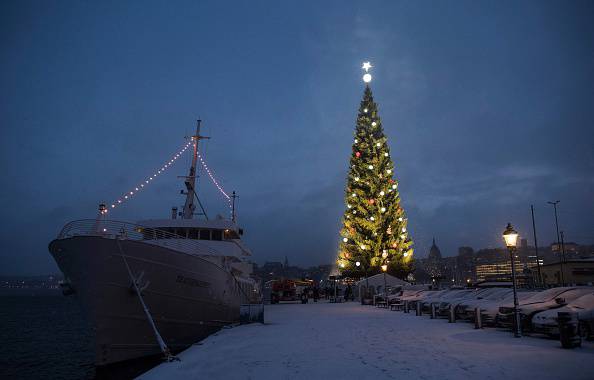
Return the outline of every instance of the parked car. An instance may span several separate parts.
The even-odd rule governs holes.
[[[505,298],[511,294],[512,294],[513,290],[508,288],[488,288],[485,292],[477,294],[476,298],[464,299],[458,304],[455,311],[457,318],[474,321],[475,315],[475,308],[478,307],[485,308],[489,303],[498,302],[503,303]],[[498,305],[497,310],[498,312]]]
[[[475,299],[479,295],[485,292],[486,289],[467,289],[459,291],[455,294],[445,298],[441,299],[437,308],[437,314],[441,316],[448,316],[449,312],[450,305],[453,305],[455,309],[459,303],[469,299]]]
[[[491,300],[487,300],[481,303],[481,319],[484,326],[490,326],[496,325],[499,309],[502,305],[513,304],[513,291],[511,291],[502,299]],[[517,294],[519,304],[526,301],[540,292],[532,291],[519,291]]]
[[[474,290],[470,289],[466,289],[462,290],[457,289],[449,290],[443,293],[439,294],[423,299],[421,304],[423,312],[430,312],[431,308],[431,304],[435,303],[438,307],[441,302],[442,302],[462,296]]]
[[[534,315],[532,321],[532,325],[533,331],[542,333],[552,336],[559,336],[558,319],[558,312],[573,312],[578,313],[578,319],[580,335],[584,338],[594,337],[594,288],[591,292],[576,299],[561,307],[540,312]]]
[[[409,309],[415,309],[418,302],[422,302],[424,299],[428,299],[429,297],[433,297],[437,296],[446,292],[446,290],[428,290],[420,293],[414,296],[409,297],[407,298],[403,298],[403,301],[408,301]]]
[[[558,287],[543,291],[524,301],[519,303],[520,322],[521,330],[530,331],[532,318],[534,314],[545,310],[558,308],[592,291],[591,287]],[[503,327],[514,327],[514,307],[513,302],[509,304],[501,306],[497,315],[497,325]]]
[[[404,289],[400,294],[396,294],[388,295],[388,303],[391,304],[403,301],[405,299],[407,299],[413,297],[420,294],[427,290],[419,289],[410,290]]]

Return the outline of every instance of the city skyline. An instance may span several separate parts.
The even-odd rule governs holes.
[[[534,204],[539,246],[556,242],[553,208],[546,202],[558,200],[559,223],[566,240],[592,245],[594,220],[594,154],[592,150],[594,115],[594,28],[591,3],[524,2],[492,5],[465,1],[449,4],[387,3],[380,7],[362,3],[286,4],[239,4],[231,8],[213,2],[187,3],[174,10],[161,3],[69,3],[5,2],[0,5],[2,44],[0,107],[4,122],[0,132],[1,205],[4,217],[0,226],[0,275],[58,272],[46,247],[68,220],[96,217],[98,203],[111,201],[151,173],[182,147],[198,118],[203,120],[203,133],[212,138],[201,147],[208,165],[225,191],[238,191],[238,218],[257,263],[288,255],[289,261],[302,266],[333,262],[337,252],[349,155],[357,108],[364,90],[360,67],[365,60],[374,65],[372,87],[389,144],[417,258],[424,258],[434,236],[443,252],[456,252],[459,246],[503,248],[501,233],[509,221],[521,235],[533,243],[530,204]],[[183,156],[157,181],[110,217],[133,221],[148,218],[168,218],[172,207],[182,205],[180,175],[187,175],[187,156]],[[199,191],[211,215],[228,214],[228,206],[203,170]]]

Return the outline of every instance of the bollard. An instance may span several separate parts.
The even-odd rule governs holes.
[[[421,302],[417,302],[416,305],[416,316],[421,316],[422,314],[422,307]]]
[[[476,307],[475,310],[475,329],[482,329],[482,324],[481,311],[480,307]]]
[[[435,303],[431,303],[431,314],[430,318],[432,319],[436,319],[436,312]]]
[[[451,323],[455,323],[455,306],[452,304],[450,304],[449,307],[449,318],[448,322]]]
[[[581,338],[578,332],[578,317],[577,313],[573,312],[558,312],[558,322],[560,338],[561,343],[562,347],[568,349],[570,348],[581,347]]]
[[[409,313],[409,307],[408,300],[405,300],[404,303],[404,313]]]

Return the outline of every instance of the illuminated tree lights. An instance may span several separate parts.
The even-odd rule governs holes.
[[[390,156],[387,141],[370,87],[366,86],[357,119],[345,197],[346,208],[342,222],[339,250],[337,264],[343,274],[356,275],[379,273],[385,271],[403,278],[412,270],[413,250],[413,242],[408,235],[407,218],[401,205],[393,163]],[[371,66],[367,61],[363,68],[367,71]]]

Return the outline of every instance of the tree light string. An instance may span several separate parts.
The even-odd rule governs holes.
[[[109,209],[114,209],[120,206],[124,203],[129,200],[141,190],[150,183],[171,166],[175,163],[175,162],[189,147],[193,146],[193,141],[189,141],[174,155],[163,166],[158,169],[151,175],[145,178],[142,182],[110,204],[108,208],[103,209],[102,213],[105,214],[107,213]]]
[[[207,173],[213,183],[217,188],[219,191],[226,199],[230,208],[232,207],[231,202],[231,198],[225,191],[215,178],[204,160],[200,153],[196,153],[199,159],[201,164]]]

